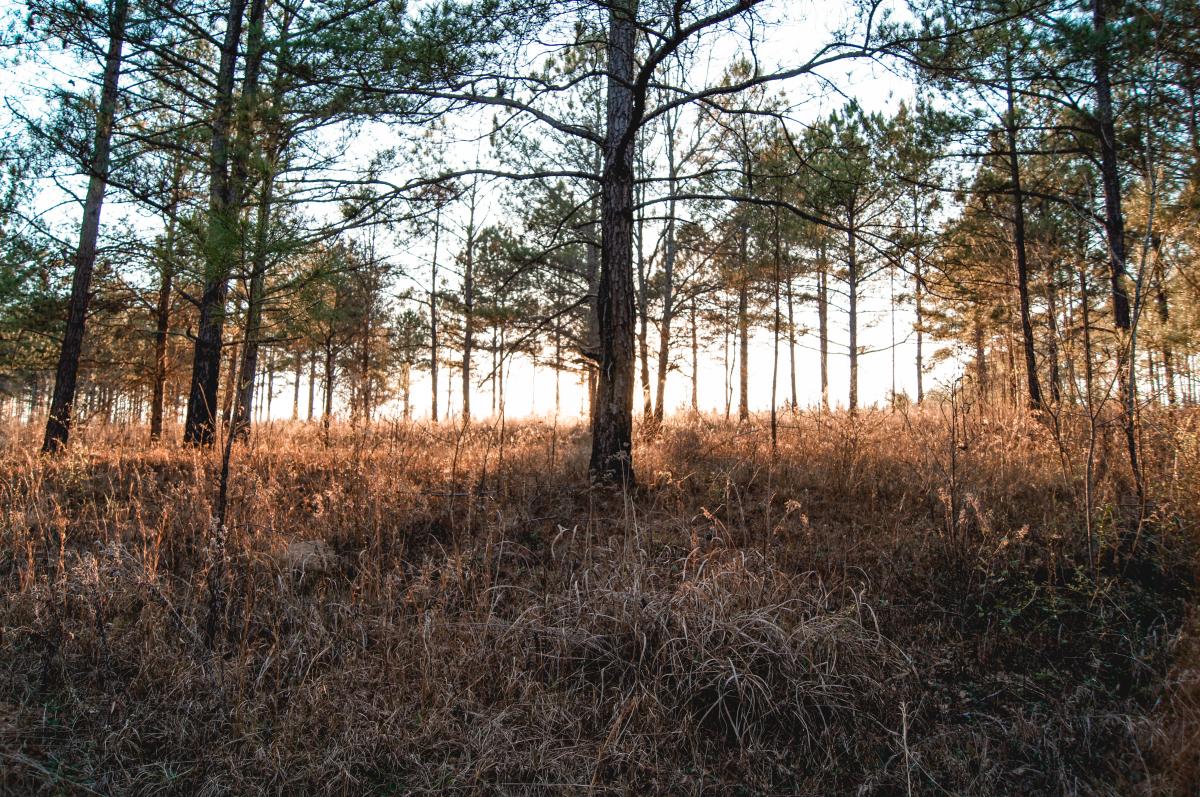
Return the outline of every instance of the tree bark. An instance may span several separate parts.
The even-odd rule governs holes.
[[[247,0],[230,0],[216,83],[209,163],[210,180],[208,222],[204,245],[205,281],[199,304],[199,315],[184,435],[185,443],[210,447],[215,439],[215,422],[228,282],[237,251],[238,225],[237,191],[230,174],[230,151],[236,62]]]
[[[638,330],[637,334],[640,358],[640,377],[642,397],[642,422],[652,425],[654,412],[651,393],[650,378],[648,334],[649,315],[648,310],[647,264],[644,255],[644,212],[638,209],[636,219],[636,237],[638,293],[637,300]],[[644,190],[638,187],[639,208]]]
[[[474,344],[474,269],[475,207],[473,193],[468,226],[465,256],[463,284],[464,318],[462,362],[462,420],[465,427],[471,422],[471,396],[472,360]]]
[[[918,245],[914,266],[914,290],[916,345],[916,353],[915,357],[917,404],[922,403],[924,398],[923,375],[924,370],[923,349],[923,334],[924,330],[923,301],[924,283],[923,279],[921,253]]]
[[[1047,354],[1050,397],[1052,405],[1057,406],[1061,400],[1061,378],[1060,373],[1059,350],[1058,302],[1055,269],[1049,269],[1046,275],[1045,287],[1047,303]]]
[[[438,351],[439,347],[438,330],[437,287],[438,256],[441,208],[440,204],[435,213],[435,220],[430,292],[429,293],[430,319],[430,367],[431,389],[431,420],[434,424],[439,421],[438,391]]]
[[[317,354],[315,350],[310,352],[309,361],[308,390],[308,400],[307,421],[312,422],[315,416],[315,393],[317,358]]]
[[[857,254],[857,238],[855,210],[852,206],[848,214],[848,283],[849,305],[849,386],[848,409],[852,413],[858,409],[858,360],[857,327],[858,271]]]
[[[101,212],[110,170],[112,137],[129,4],[129,0],[116,0],[110,19],[108,46],[102,78],[101,96],[96,117],[96,126],[88,168],[90,172],[78,247],[76,251],[72,290],[67,309],[67,320],[55,377],[55,381],[42,448],[43,453],[56,453],[66,445],[69,436],[88,307],[91,296],[91,283],[97,252]]]
[[[698,332],[695,300],[693,299],[690,306],[691,351],[692,359],[691,405],[693,411],[698,413],[698,371],[699,367],[698,352]]]
[[[335,348],[331,340],[327,340],[325,347],[324,380],[324,402],[322,418],[323,427],[328,430],[330,426],[333,410],[333,401],[335,384],[336,356]]]
[[[300,396],[300,389],[303,366],[301,353],[298,349],[293,352],[294,378],[293,393],[292,412],[291,417],[293,421],[299,420]]]
[[[1126,285],[1126,256],[1125,235],[1112,98],[1106,0],[1093,0],[1093,26],[1096,37],[1094,64],[1098,140],[1101,152],[1101,176],[1105,200],[1105,217],[1114,321],[1119,336],[1129,337],[1132,333],[1130,306]],[[1128,367],[1131,357],[1124,340],[1120,340],[1118,360],[1118,391],[1123,410],[1123,423],[1129,462],[1139,505],[1143,504],[1145,494],[1139,459],[1136,426],[1136,384],[1133,369]]]
[[[601,216],[602,232],[600,274],[598,290],[598,316],[600,335],[600,365],[597,382],[590,470],[593,479],[633,486],[635,477],[632,460],[632,409],[634,374],[634,298],[632,266],[633,201],[635,124],[633,87],[637,0],[619,0],[610,6],[607,50],[608,74],[604,163],[601,184]]]
[[[748,395],[749,383],[749,293],[745,274],[743,269],[738,288],[737,324],[738,332],[739,392],[738,415],[739,422],[746,422],[749,417],[749,399]]]
[[[1174,356],[1169,327],[1170,321],[1170,312],[1167,292],[1165,271],[1161,257],[1157,254],[1158,242],[1155,240],[1155,259],[1156,263],[1155,276],[1155,294],[1157,315],[1160,323],[1160,334],[1161,338],[1160,353],[1162,358],[1164,374],[1164,386],[1169,407],[1175,407],[1177,403],[1174,366]]]
[[[772,452],[778,451],[778,435],[777,400],[781,311],[780,279],[781,275],[782,243],[778,208],[773,210],[774,254],[774,264],[773,297],[774,303],[772,367],[770,421]]]
[[[262,316],[265,299],[265,281],[268,256],[268,232],[270,223],[274,181],[272,175],[266,174],[264,178],[257,215],[254,247],[247,308],[245,340],[243,347],[233,421],[235,437],[242,440],[248,439],[250,432],[250,408],[255,386],[255,380],[262,327]]]
[[[791,409],[793,413],[798,412],[798,401],[796,359],[796,339],[794,313],[794,287],[791,273],[790,271],[786,283],[786,298],[788,333],[790,386],[791,396]]]
[[[668,166],[667,181],[668,200],[664,247],[663,280],[661,296],[662,310],[656,380],[655,406],[653,416],[653,429],[661,428],[665,413],[665,391],[670,359],[671,326],[674,315],[674,272],[676,257],[676,194],[677,169],[675,147],[675,127],[674,118],[669,116],[667,123],[666,153]]]
[[[1084,351],[1085,393],[1085,404],[1090,410],[1094,397],[1094,378],[1090,316],[1090,305],[1086,269],[1086,264],[1081,262],[1078,275],[1081,293],[1081,321],[1083,333]]]
[[[973,332],[975,352],[975,369],[978,386],[979,398],[986,400],[989,390],[989,380],[986,356],[985,338],[983,321],[977,316],[974,320],[973,327]]]
[[[160,282],[155,315],[155,359],[151,404],[150,439],[155,442],[160,439],[162,434],[168,361],[168,346],[170,315],[170,301],[175,269],[175,249],[178,219],[177,214],[183,174],[183,160],[181,156],[176,163],[169,200],[163,256],[161,262]]]
[[[1024,198],[1020,173],[1016,125],[1015,92],[1013,83],[1011,51],[1006,50],[1005,57],[1006,81],[1006,100],[1005,131],[1007,142],[1007,161],[1013,210],[1013,249],[1016,270],[1024,357],[1030,409],[1037,410],[1042,407],[1043,401],[1036,363],[1036,356],[1030,308],[1029,276],[1026,239],[1026,226],[1024,208]]]
[[[821,408],[824,412],[829,410],[829,385],[828,362],[829,343],[828,330],[828,304],[827,265],[825,259],[825,247],[822,243],[819,253],[819,262],[817,294],[818,302],[818,321],[821,399]]]

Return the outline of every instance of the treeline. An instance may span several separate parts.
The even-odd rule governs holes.
[[[282,401],[294,418],[372,420],[385,405],[442,418],[503,413],[505,372],[518,355],[589,386],[593,474],[632,480],[633,417],[652,431],[664,420],[668,378],[688,381],[694,409],[702,360],[721,360],[726,414],[748,419],[752,400],[771,406],[771,421],[817,383],[822,404],[857,409],[865,298],[888,300],[895,347],[911,340],[914,393],[891,400],[922,402],[933,389],[928,373],[945,359],[961,363],[970,395],[1052,415],[1064,408],[1116,406],[1136,478],[1139,414],[1147,403],[1175,406],[1197,402],[1197,222],[1200,215],[1200,11],[1190,2],[913,0],[905,7],[855,3],[843,25],[801,52],[782,40],[825,23],[764,2],[582,3],[469,0],[409,8],[393,0],[201,2],[42,0],[26,3],[5,44],[14,67],[39,78],[45,92],[10,103],[3,198],[0,353],[6,415],[47,423],[44,449],[60,450],[79,421],[145,422],[156,439],[181,423],[184,442],[211,446],[223,428],[235,439]],[[827,97],[854,91],[845,69],[913,91],[885,113]],[[845,395],[831,394],[830,357],[849,359]],[[796,365],[800,345],[819,350],[819,373]],[[771,341],[771,362],[752,363],[751,339]],[[413,395],[415,372],[428,373],[429,395]],[[710,59],[733,50],[735,60],[714,71]]]

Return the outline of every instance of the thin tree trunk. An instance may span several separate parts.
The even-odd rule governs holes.
[[[1081,263],[1079,271],[1079,278],[1081,293],[1081,318],[1084,346],[1084,360],[1086,405],[1090,408],[1094,399],[1094,378],[1090,315],[1090,305],[1086,271],[1086,264]]]
[[[778,451],[777,407],[778,369],[781,315],[780,278],[782,254],[782,244],[778,208],[773,211],[774,240],[774,278],[773,283],[774,303],[772,369],[770,420],[772,451]]]
[[[324,402],[322,422],[326,432],[330,427],[333,410],[333,403],[335,383],[336,353],[331,341],[327,341],[325,347],[324,382]]]
[[[1177,403],[1177,395],[1175,381],[1174,356],[1170,333],[1170,312],[1166,285],[1165,270],[1158,252],[1158,242],[1155,240],[1155,297],[1161,337],[1160,352],[1162,359],[1164,375],[1164,386],[1169,407],[1175,407]]]
[[[1047,350],[1051,402],[1055,407],[1061,402],[1061,383],[1058,339],[1059,341],[1057,288],[1056,283],[1057,275],[1054,269],[1050,269],[1046,276],[1045,286],[1047,303],[1047,331],[1048,335]]]
[[[696,306],[694,298],[690,306],[691,353],[692,357],[691,405],[694,412],[699,412],[698,401],[698,372],[699,368],[698,349],[698,335]]]
[[[435,220],[430,292],[429,293],[430,319],[430,369],[431,391],[431,422],[436,423],[439,419],[438,394],[438,350],[439,346],[438,329],[437,286],[438,256],[441,208],[439,204],[435,214]]]
[[[793,413],[798,412],[798,400],[796,358],[796,342],[794,311],[794,282],[790,271],[786,283],[786,292],[788,335],[790,384],[791,396],[791,409]]]
[[[292,412],[291,417],[293,421],[299,420],[300,398],[300,389],[303,367],[301,352],[298,349],[293,352],[294,376]]]
[[[724,417],[726,421],[730,419],[733,389],[732,376],[731,343],[730,338],[733,329],[726,319],[723,319],[723,365],[724,387]]]
[[[1012,74],[1012,56],[1010,48],[1005,51],[1006,84],[1006,100],[1005,131],[1007,142],[1007,161],[1013,210],[1013,251],[1016,270],[1024,357],[1030,409],[1037,410],[1042,407],[1043,401],[1038,373],[1030,308],[1029,275],[1026,240],[1026,226],[1024,208],[1024,197],[1020,173],[1014,86]]]
[[[317,353],[314,349],[309,356],[308,395],[307,421],[312,422],[315,416],[315,392],[317,361]]]
[[[238,247],[238,226],[237,189],[230,176],[230,148],[236,63],[247,0],[230,0],[216,83],[209,162],[210,187],[207,226],[204,245],[205,279],[199,305],[199,315],[184,436],[185,443],[210,447],[215,439],[215,420],[228,282]]]
[[[662,312],[657,369],[656,388],[653,427],[658,430],[664,421],[666,384],[670,360],[671,327],[674,313],[674,273],[676,257],[676,202],[675,198],[677,167],[675,153],[675,127],[673,117],[667,119],[667,131],[666,152],[668,165],[667,178],[668,201],[664,248],[663,281],[661,294]]]
[[[643,189],[640,185],[637,189],[639,198],[636,220],[637,275],[638,285],[638,342],[640,358],[640,377],[643,409],[642,418],[644,423],[653,424],[653,408],[650,383],[648,332],[648,294],[646,264],[644,253],[644,214],[641,208],[641,197]]]
[[[923,310],[923,300],[924,286],[922,270],[922,262],[919,249],[914,264],[914,298],[915,310],[916,352],[915,358],[917,403],[922,403],[924,398],[923,375],[924,371],[923,348],[924,319]]]
[[[980,398],[986,401],[989,391],[989,381],[986,354],[983,320],[976,316],[973,326],[973,330],[975,353],[975,368]]]
[[[264,415],[266,420],[270,422],[274,392],[274,384],[276,373],[276,350],[272,347],[268,349],[266,372],[267,379],[264,386],[265,392],[265,411]]]
[[[405,363],[402,367],[401,380],[403,415],[403,419],[408,422],[411,418],[411,364]]]
[[[851,413],[856,412],[858,405],[858,356],[857,333],[858,268],[857,259],[857,237],[855,225],[855,211],[851,207],[848,217],[848,283],[849,305],[849,387],[848,408]]]
[[[225,367],[226,383],[221,395],[222,399],[221,416],[227,425],[232,423],[234,402],[237,391],[238,368],[240,361],[239,356],[241,341],[235,338],[227,353],[228,362]]]
[[[88,307],[91,296],[91,283],[97,252],[101,212],[109,175],[112,137],[129,4],[128,0],[116,0],[110,17],[108,46],[102,78],[101,96],[96,117],[96,127],[88,169],[90,173],[78,246],[76,251],[71,296],[68,304],[66,325],[55,376],[55,380],[42,448],[45,453],[56,453],[68,442]]]
[[[274,180],[270,173],[264,177],[257,215],[247,309],[245,339],[236,394],[236,405],[233,421],[235,439],[246,440],[250,433],[251,402],[254,393],[260,343],[262,332],[262,316],[265,299],[265,282],[268,257],[268,231],[270,225]]]
[[[818,258],[818,320],[821,398],[821,408],[824,412],[829,410],[829,380],[828,357],[829,352],[827,268],[825,244],[821,243]]]
[[[1119,337],[1132,338],[1133,333],[1129,299],[1126,286],[1126,250],[1121,188],[1112,98],[1109,53],[1110,47],[1106,0],[1093,0],[1093,26],[1097,44],[1094,57],[1097,136],[1101,152],[1101,176],[1105,200],[1105,217],[1114,321]],[[1123,411],[1122,418],[1129,461],[1139,507],[1144,503],[1145,493],[1139,460],[1136,426],[1136,388],[1134,371],[1127,366],[1132,360],[1132,351],[1127,351],[1126,340],[1118,340],[1118,390]]]
[[[167,224],[161,268],[159,290],[155,316],[156,323],[155,338],[155,366],[153,380],[151,404],[150,438],[154,442],[161,438],[162,432],[168,361],[168,344],[170,317],[170,302],[175,266],[175,250],[178,218],[177,213],[183,173],[183,160],[179,157],[174,171],[167,214]]]
[[[462,379],[462,419],[464,427],[471,422],[472,360],[474,344],[474,259],[475,237],[475,187],[473,185],[467,233],[464,269],[463,288],[464,312],[463,343],[461,375]]]
[[[741,423],[749,419],[749,304],[748,287],[743,276],[743,280],[739,283],[737,317],[738,334],[739,390],[738,418]]]

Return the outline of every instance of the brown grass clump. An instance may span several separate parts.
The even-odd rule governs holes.
[[[10,428],[0,458],[0,790],[5,793],[660,794],[1187,794],[1200,783],[1200,648],[1189,614],[1200,479],[1196,415],[1148,416],[1144,432],[1151,505],[1132,545],[1126,533],[1119,446],[1103,440],[1091,497],[1095,557],[1089,557],[1083,506],[1087,434],[1064,418],[1057,431],[1023,416],[935,407],[903,413],[786,416],[775,453],[763,429],[692,417],[638,444],[636,492],[587,485],[584,431],[524,422],[498,429],[385,425],[365,430],[276,425],[235,452],[227,528],[211,527],[218,463],[211,454],[138,443],[142,430],[87,429],[65,458],[36,457],[29,429]]]

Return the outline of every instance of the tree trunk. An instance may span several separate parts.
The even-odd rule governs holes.
[[[464,316],[462,361],[462,419],[464,427],[471,422],[471,389],[474,324],[474,260],[475,212],[474,193],[472,199],[466,244],[463,284]]]
[[[276,373],[276,350],[272,347],[267,350],[266,381],[264,386],[265,394],[265,408],[264,417],[266,421],[271,421],[271,415],[274,392],[274,384]]]
[[[66,323],[42,448],[43,452],[54,453],[62,449],[68,441],[88,307],[91,296],[91,283],[97,252],[101,211],[109,177],[111,146],[129,0],[116,0],[110,18],[109,39],[102,79],[101,96],[96,117],[96,127],[88,166],[89,182],[85,197],[79,244],[75,254],[75,265]]]
[[[1160,324],[1160,335],[1161,339],[1160,350],[1163,364],[1164,378],[1164,386],[1169,407],[1175,407],[1177,403],[1174,366],[1174,356],[1170,333],[1170,312],[1166,284],[1165,269],[1158,251],[1159,242],[1155,240],[1155,296],[1157,313]]]
[[[293,393],[292,412],[291,417],[293,421],[299,420],[300,394],[300,389],[303,367],[301,352],[298,349],[293,352],[294,378]]]
[[[221,417],[225,420],[226,425],[232,423],[234,403],[237,392],[237,385],[240,345],[240,341],[235,339],[229,349],[227,357],[228,361],[225,369],[226,377],[226,382],[222,397]]]
[[[1058,341],[1059,337],[1056,274],[1054,269],[1049,269],[1046,278],[1045,286],[1047,303],[1047,356],[1049,373],[1051,405],[1057,406],[1061,400],[1061,383]]]
[[[430,319],[430,367],[431,389],[431,422],[436,423],[439,419],[438,394],[438,350],[439,346],[438,331],[437,290],[438,250],[439,246],[441,209],[440,204],[435,213],[435,220],[430,292],[429,293]]]
[[[170,315],[170,302],[175,266],[175,248],[177,228],[177,212],[183,174],[183,159],[178,158],[174,172],[167,213],[167,224],[161,268],[159,289],[155,315],[155,353],[151,405],[150,438],[154,442],[160,439],[162,434],[168,359],[168,346]]]
[[[633,158],[636,133],[633,90],[637,0],[620,0],[609,7],[607,114],[601,194],[602,247],[598,293],[598,316],[600,335],[600,363],[592,428],[593,433],[590,469],[593,479],[633,486],[632,441],[632,410],[634,371],[634,298],[632,266],[633,198]]]
[[[828,296],[826,252],[824,242],[819,247],[818,260],[818,283],[817,287],[820,377],[821,399],[821,408],[824,412],[829,410],[829,386],[828,363],[829,340],[828,331]]]
[[[411,419],[411,365],[406,363],[402,366],[401,379],[402,401],[403,420],[408,421]]]
[[[668,166],[668,193],[667,216],[664,247],[663,280],[661,296],[662,312],[657,369],[655,403],[653,418],[653,428],[657,430],[663,423],[665,411],[665,392],[670,359],[671,326],[674,313],[674,272],[676,256],[676,202],[674,198],[676,191],[676,168],[674,141],[675,126],[672,119],[668,119],[666,150]]]
[[[245,9],[247,0],[230,0],[216,83],[209,162],[210,177],[208,223],[204,244],[205,280],[199,307],[199,315],[184,435],[185,443],[210,447],[215,439],[215,418],[221,361],[223,329],[229,277],[238,248],[238,226],[237,189],[230,177],[230,142],[236,65]]]
[[[1019,160],[1011,51],[1006,49],[1005,58],[1006,80],[1006,100],[1005,131],[1007,142],[1007,161],[1013,210],[1013,249],[1017,280],[1024,358],[1030,409],[1037,410],[1042,407],[1043,401],[1036,363],[1036,355],[1030,309],[1029,278],[1026,239],[1026,226],[1024,210],[1024,199],[1019,166]]]
[[[644,214],[640,209],[637,213],[636,230],[637,265],[638,294],[637,298],[638,308],[638,342],[640,358],[640,375],[643,409],[642,419],[644,423],[653,424],[653,409],[650,381],[648,334],[648,302],[647,271],[644,253]],[[642,190],[639,186],[638,193],[640,207]]]
[[[790,271],[786,283],[786,292],[788,335],[790,384],[791,400],[791,409],[793,413],[798,412],[798,399],[796,361],[796,342],[794,311],[794,287],[791,273]]]
[[[310,352],[309,361],[308,390],[308,402],[307,421],[312,422],[315,416],[315,393],[317,358],[317,351]]]
[[[1094,375],[1091,336],[1090,313],[1090,305],[1085,262],[1080,264],[1079,278],[1081,293],[1081,318],[1084,346],[1085,398],[1085,404],[1090,408],[1094,398]]]
[[[327,431],[330,427],[333,410],[334,386],[335,388],[336,351],[331,341],[327,341],[325,348],[324,379],[324,403],[322,419],[323,425]]]
[[[499,365],[499,338],[498,325],[493,325],[492,330],[491,353],[492,366],[489,378],[491,385],[491,408],[492,416],[496,417],[498,409],[498,379],[497,377]],[[589,391],[589,406],[591,399],[591,395]]]
[[[739,422],[746,422],[749,417],[749,399],[748,395],[749,383],[749,292],[743,268],[738,290],[737,323],[738,334],[739,390],[738,416]]]
[[[978,316],[974,319],[973,330],[975,353],[975,367],[979,396],[981,400],[986,400],[989,390],[989,380],[987,366],[984,327],[982,320]]]
[[[699,412],[698,401],[698,371],[699,367],[698,352],[698,335],[696,306],[694,298],[690,306],[691,353],[692,357],[691,407],[694,412]]]
[[[921,254],[918,247],[914,265],[914,298],[915,308],[916,354],[915,358],[917,403],[922,403],[924,398],[923,377],[924,366],[923,355],[923,336],[924,328],[923,305],[923,293],[924,289]]]
[[[1105,200],[1105,217],[1114,321],[1120,338],[1132,336],[1130,306],[1126,285],[1126,250],[1121,188],[1112,101],[1106,0],[1093,0],[1093,25],[1097,40],[1094,62],[1098,140],[1101,151],[1101,175]],[[1132,353],[1126,350],[1125,340],[1118,340],[1118,389],[1123,411],[1123,424],[1129,461],[1139,505],[1144,502],[1144,487],[1139,460],[1136,427],[1136,386],[1134,371],[1128,367]]]
[[[851,413],[856,412],[858,404],[858,360],[857,327],[858,272],[857,255],[857,237],[855,225],[855,212],[851,207],[848,217],[848,277],[849,311],[849,387],[848,408]]]
[[[254,247],[252,261],[247,309],[245,338],[236,393],[236,402],[233,423],[235,437],[242,440],[248,439],[250,432],[250,410],[255,387],[255,379],[262,328],[262,316],[265,299],[265,282],[268,257],[268,232],[270,223],[274,181],[272,175],[268,174],[264,178],[257,215]]]
[[[726,308],[727,312],[722,320],[723,334],[723,367],[724,389],[724,417],[726,421],[730,419],[733,387],[731,348],[732,325],[727,320],[733,309],[732,305]]]
[[[1114,321],[1118,330],[1126,331],[1130,329],[1130,308],[1126,285],[1126,255],[1121,187],[1119,174],[1111,90],[1107,29],[1106,0],[1093,0],[1093,23],[1098,42],[1094,63],[1096,91],[1096,120],[1101,159],[1101,176],[1105,202],[1105,219]]]
[[[778,371],[781,313],[780,280],[781,273],[782,245],[778,208],[773,210],[774,244],[774,269],[773,292],[774,306],[771,396],[770,421],[772,452],[778,451],[777,416],[777,403]]]

